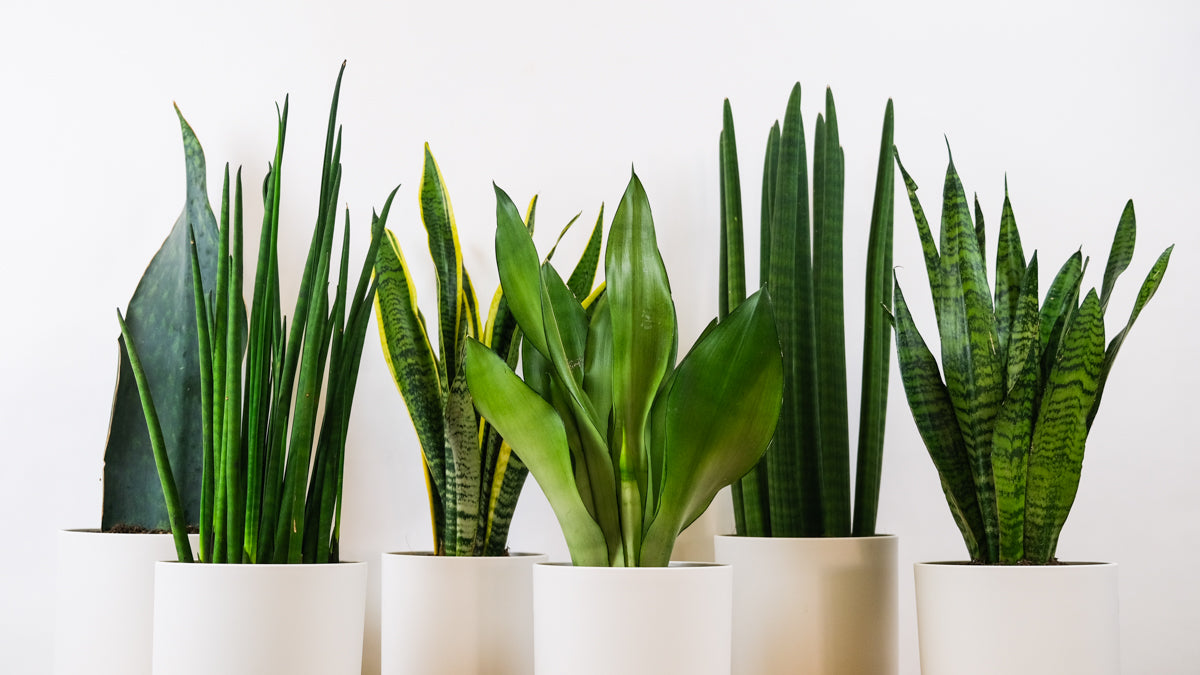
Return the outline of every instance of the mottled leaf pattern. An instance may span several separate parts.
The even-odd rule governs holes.
[[[973,559],[990,563],[1047,563],[1054,559],[1058,538],[1077,493],[1087,433],[1094,419],[1107,374],[1129,328],[1159,286],[1173,248],[1168,248],[1151,269],[1124,329],[1105,347],[1104,312],[1117,279],[1132,261],[1135,232],[1132,202],[1128,203],[1114,237],[1101,292],[1091,290],[1080,304],[1081,286],[1089,262],[1079,251],[1070,257],[1057,272],[1039,308],[1037,254],[1026,264],[1006,184],[997,251],[994,296],[989,295],[983,265],[984,229],[977,199],[974,230],[952,162],[947,172],[940,254],[936,249],[910,177],[905,176],[929,274],[942,345],[943,386],[934,357],[926,349],[897,287],[895,323],[901,371],[915,420],[937,469],[953,515]]]

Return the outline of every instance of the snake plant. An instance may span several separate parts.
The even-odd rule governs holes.
[[[198,359],[193,308],[193,286],[190,247],[193,241],[199,252],[200,269],[206,291],[212,291],[217,265],[217,223],[208,200],[204,152],[192,129],[176,107],[183,138],[186,178],[185,207],[139,282],[125,314],[130,333],[139,346],[144,373],[160,402],[161,422],[171,461],[179,470],[175,475],[189,526],[199,522],[202,456],[199,372],[190,366]],[[149,441],[138,390],[123,339],[120,343],[120,362],[104,459],[102,531],[166,530],[170,525]]]
[[[843,246],[844,160],[832,91],[826,89],[825,112],[816,119],[810,198],[803,122],[800,113],[801,90],[798,82],[791,91],[782,128],[777,121],[770,131],[765,155],[762,186],[760,280],[772,293],[785,366],[782,412],[773,441],[763,460],[732,488],[736,531],[743,536],[873,536],[877,517],[890,357],[890,325],[887,318],[891,290],[894,172],[892,161],[893,107],[889,99],[885,111],[866,257],[862,383],[853,508],[852,514],[843,291]],[[731,104],[726,99],[720,140],[721,202],[719,313],[722,317],[744,300],[746,291],[740,180]]]
[[[1127,322],[1105,347],[1104,318],[1115,283],[1132,260],[1136,231],[1133,203],[1129,200],[1118,223],[1099,294],[1093,287],[1080,303],[1081,282],[1089,261],[1078,250],[1060,267],[1039,307],[1037,254],[1026,261],[1006,185],[995,263],[994,291],[988,287],[985,260],[985,227],[977,198],[974,223],[963,188],[951,158],[945,178],[939,239],[936,243],[916,194],[917,186],[900,164],[921,240],[941,344],[941,370],[914,323],[897,280],[895,287],[896,343],[902,379],[915,422],[939,474],[949,507],[973,561],[995,564],[1054,562],[1059,537],[1078,489],[1085,446],[1111,367],[1133,324],[1162,281],[1173,247],[1164,250],[1143,282]]]
[[[354,289],[349,288],[349,216],[346,212],[333,304],[328,296],[341,173],[341,132],[335,120],[342,75],[339,71],[329,117],[317,217],[290,327],[281,315],[278,253],[282,163],[288,112],[287,99],[279,115],[276,151],[263,184],[264,216],[248,321],[243,295],[243,214],[240,170],[234,185],[231,214],[229,168],[225,169],[220,219],[216,292],[207,296],[199,282],[197,249],[192,246],[193,290],[204,445],[199,557],[202,562],[227,563],[337,562],[346,436],[361,355],[375,290],[371,272],[394,191],[378,216],[372,219],[371,240]],[[180,561],[193,560],[182,511],[153,398],[126,323],[117,311],[136,378]],[[316,424],[321,405],[322,380],[328,379],[320,428]]]
[[[501,356],[476,340],[467,339],[465,366],[467,383],[484,418],[498,429],[541,486],[562,528],[573,563],[586,566],[666,566],[678,534],[705,510],[719,489],[740,478],[761,458],[777,422],[783,386],[782,358],[767,292],[755,293],[721,321],[712,323],[677,365],[678,337],[675,310],[646,192],[634,174],[613,217],[605,257],[606,286],[582,299],[550,264],[540,264],[532,239],[508,196],[497,187],[496,256],[504,294],[523,334],[523,382]]]
[[[496,290],[486,317],[482,317],[470,276],[463,263],[458,234],[450,199],[437,163],[426,144],[420,191],[421,216],[436,274],[438,297],[437,353],[418,306],[411,273],[395,236],[386,230],[387,241],[379,247],[375,265],[377,280],[376,310],[384,356],[414,424],[420,442],[432,514],[434,550],[437,555],[470,556],[506,555],[509,524],[528,471],[494,427],[481,419],[473,403],[462,366],[467,337],[475,338],[513,368],[519,356],[520,333],[502,288]],[[592,286],[599,257],[602,231],[598,221],[570,282],[575,292],[586,296]],[[528,209],[526,225],[532,233],[535,220],[536,196]]]

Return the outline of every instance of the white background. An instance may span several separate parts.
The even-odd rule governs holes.
[[[731,98],[737,120],[748,223],[756,223],[762,144],[794,81],[802,82],[809,139],[826,84],[836,91],[846,164],[847,331],[852,383],[857,381],[864,243],[884,103],[896,101],[896,144],[936,216],[949,139],[968,192],[978,192],[994,237],[1006,174],[1027,254],[1039,249],[1045,286],[1053,269],[1080,245],[1094,260],[1087,283],[1097,285],[1123,203],[1134,197],[1140,230],[1137,255],[1112,304],[1108,334],[1118,331],[1141,278],[1163,247],[1178,244],[1166,281],[1125,345],[1091,436],[1079,496],[1058,550],[1063,558],[1120,562],[1124,673],[1195,673],[1200,659],[1200,588],[1193,579],[1197,547],[1197,337],[1197,221],[1200,13],[1192,2],[863,3],[509,2],[169,3],[11,3],[0,12],[0,283],[4,296],[0,352],[0,458],[0,671],[48,673],[53,631],[55,529],[99,524],[102,457],[116,367],[116,307],[123,307],[183,203],[183,161],[172,101],[177,102],[205,145],[215,200],[223,161],[244,166],[253,195],[274,147],[274,103],[292,95],[284,196],[284,296],[293,297],[314,213],[328,99],[339,63],[349,60],[341,101],[345,134],[343,200],[353,211],[356,256],[361,254],[370,210],[401,184],[391,223],[423,279],[419,289],[429,316],[434,293],[415,199],[424,142],[430,142],[451,191],[467,264],[483,296],[494,288],[492,180],[521,204],[539,191],[542,251],[560,225],[580,210],[591,221],[602,201],[614,208],[634,164],[650,195],[687,345],[715,312],[717,243],[717,141],[723,97]],[[429,546],[427,507],[414,433],[370,329],[351,430],[343,537],[344,557],[377,561],[380,551]],[[910,563],[965,555],[893,372],[879,529],[901,535],[902,673],[918,672]],[[933,327],[916,232],[898,181],[895,250],[897,272],[927,336]],[[513,525],[512,547],[566,555],[551,513],[531,480]],[[682,544],[700,556],[719,516]]]

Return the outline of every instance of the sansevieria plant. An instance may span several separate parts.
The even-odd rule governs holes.
[[[810,191],[804,129],[800,111],[801,91],[798,82],[791,92],[782,127],[777,123],[770,129],[763,168],[759,281],[771,292],[784,360],[784,389],[782,411],[771,447],[750,473],[732,486],[736,533],[749,536],[801,537],[874,535],[877,516],[890,358],[890,326],[887,317],[891,294],[894,171],[892,162],[893,108],[890,100],[885,111],[866,257],[861,401],[852,512],[843,289],[844,159],[832,91],[826,90],[824,115],[817,115]],[[720,140],[721,206],[719,316],[724,317],[746,297],[740,177],[732,112],[726,99]]]
[[[201,285],[197,252],[192,246],[195,312],[204,442],[199,561],[218,563],[283,563],[338,562],[338,555],[346,436],[361,355],[375,290],[371,271],[394,191],[378,217],[372,217],[371,239],[354,288],[349,287],[349,212],[343,230],[333,303],[328,290],[334,269],[332,255],[341,173],[341,134],[336,117],[341,78],[339,73],[329,117],[318,213],[290,327],[281,315],[278,248],[280,229],[281,172],[288,111],[286,98],[279,116],[276,152],[263,184],[264,217],[248,321],[243,295],[243,215],[240,171],[235,182],[231,208],[229,170],[226,166],[220,215],[216,290],[207,297]],[[117,312],[140,394],[180,561],[193,561],[182,507],[167,455],[154,400],[126,325]],[[322,402],[322,382],[327,379],[320,429],[316,425]]]
[[[1105,345],[1105,315],[1116,281],[1132,260],[1136,231],[1133,203],[1128,201],[1117,227],[1099,294],[1093,287],[1080,302],[1082,278],[1089,262],[1077,251],[1058,270],[1039,306],[1037,253],[1026,262],[1007,188],[1000,221],[993,290],[987,284],[984,217],[976,199],[974,223],[961,181],[951,160],[945,178],[939,240],[935,240],[917,196],[917,186],[901,166],[922,245],[941,344],[941,370],[915,325],[897,280],[895,287],[895,329],[900,369],[913,418],[939,474],[950,509],[973,561],[994,564],[1054,562],[1059,537],[1078,490],[1085,446],[1111,367],[1133,324],[1160,285],[1174,246],[1161,253],[1142,285],[1125,326]]]
[[[613,217],[605,257],[605,288],[582,298],[549,263],[541,264],[529,233],[509,197],[497,188],[496,256],[504,294],[524,336],[522,381],[503,357],[477,340],[466,340],[466,380],[483,417],[495,426],[533,474],[559,520],[575,566],[666,566],[678,534],[705,510],[719,489],[740,478],[762,456],[778,418],[783,378],[779,343],[767,293],[757,292],[721,321],[714,321],[700,336],[691,351],[676,364],[678,337],[675,310],[645,191],[634,174]]]
[[[416,429],[421,448],[431,507],[435,554],[455,556],[494,556],[506,554],[509,524],[528,471],[497,430],[477,413],[463,370],[464,349],[468,338],[475,339],[513,368],[519,358],[520,332],[502,288],[496,290],[486,316],[481,315],[470,275],[465,268],[451,202],[436,161],[426,145],[420,192],[421,215],[437,280],[437,351],[419,308],[413,278],[398,242],[390,229],[377,254],[375,266],[378,289],[376,309],[384,355]],[[593,283],[600,251],[602,230],[598,221],[569,283],[576,293],[587,295]],[[528,208],[525,226],[532,232],[535,222],[536,196]]]

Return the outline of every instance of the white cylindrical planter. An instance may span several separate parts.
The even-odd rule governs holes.
[[[732,565],[734,576],[733,617],[733,675],[896,675],[898,668],[897,536],[884,535],[871,537],[819,538],[787,538],[720,536],[715,537],[716,562]]]
[[[534,674],[538,675],[730,675],[732,572],[729,566],[700,563],[672,563],[670,567],[636,568],[573,567],[568,564],[540,564],[534,566]]]
[[[294,675],[360,675],[361,668],[367,572],[367,563],[263,565],[161,563],[156,564],[153,669],[154,675],[260,675],[267,672]]]
[[[427,552],[383,553],[381,573],[381,675],[528,675],[533,670],[533,638],[532,569],[535,563],[547,561],[546,554],[514,553],[500,557],[439,557]]]
[[[1011,675],[1061,675],[1071,673],[1094,675],[1118,675],[1120,671],[1117,565],[1109,563],[1074,563],[1046,566],[1010,566],[951,563],[917,563],[915,569],[918,628],[922,674],[927,675]]]
[[[177,556],[171,534],[127,534],[103,533],[97,530],[61,530],[58,536],[58,560],[54,672],[58,675],[150,675],[152,650],[154,569],[156,561],[173,559]],[[198,544],[198,537],[192,536],[193,548]]]

